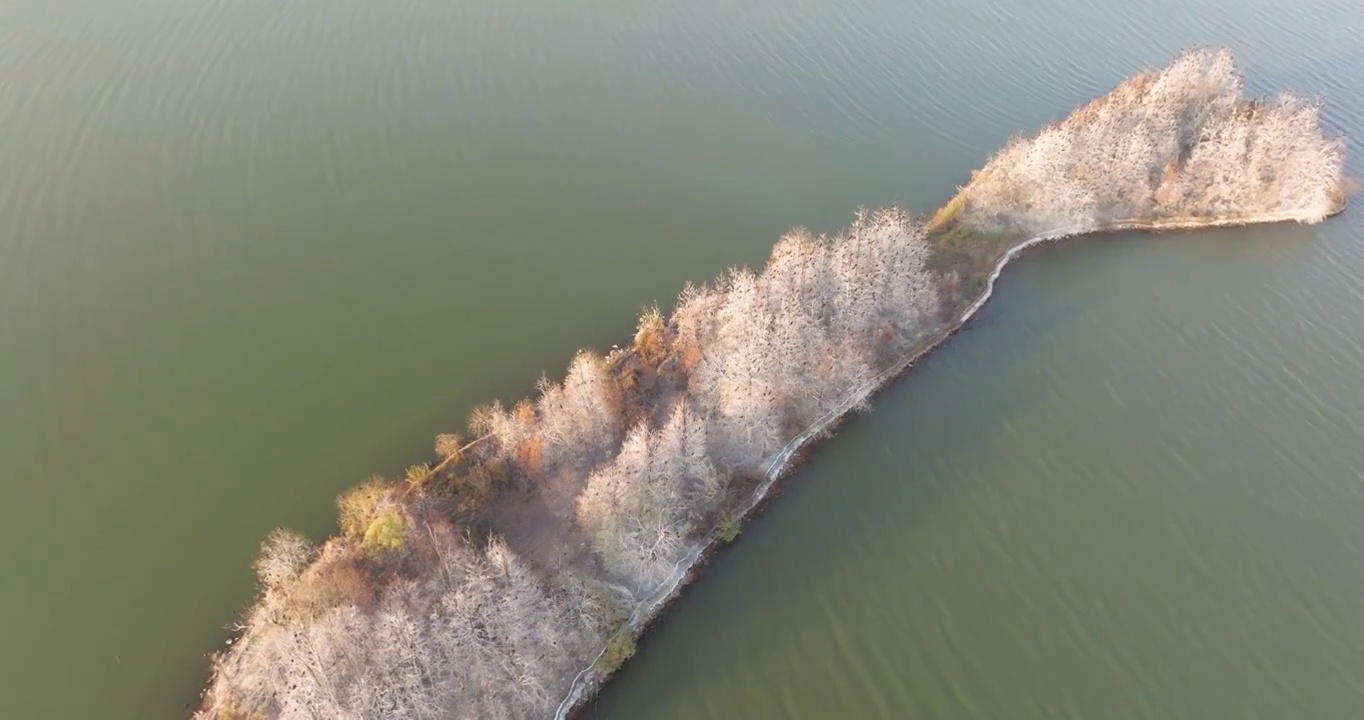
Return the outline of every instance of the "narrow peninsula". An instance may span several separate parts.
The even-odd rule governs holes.
[[[196,720],[568,718],[632,655],[636,637],[681,588],[707,553],[738,536],[742,523],[801,454],[853,412],[865,410],[875,392],[952,334],[987,300],[999,272],[1021,249],[1048,239],[1122,229],[1164,230],[1286,221],[1315,224],[1345,208],[1343,144],[1321,129],[1318,104],[1286,95],[1272,100],[1245,99],[1232,55],[1223,49],[1186,51],[1164,69],[1142,72],[1030,138],[1013,138],[934,215],[919,218],[898,209],[859,211],[848,229],[820,237],[798,228],[779,239],[761,270],[735,268],[708,284],[685,287],[669,314],[652,308],[640,317],[632,343],[606,356],[580,351],[562,381],[542,378],[535,398],[477,408],[468,421],[468,444],[453,434],[436,438],[434,463],[413,466],[400,481],[372,478],[339,497],[339,534],[319,545],[289,530],[270,534],[257,561],[261,598],[239,621],[233,641],[215,656]]]

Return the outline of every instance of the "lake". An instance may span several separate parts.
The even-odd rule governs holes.
[[[1348,138],[1352,175],[1364,176],[1364,27],[1352,2],[1021,0],[688,3],[392,0],[0,0],[0,492],[0,610],[10,619],[0,651],[0,717],[140,719],[186,716],[214,651],[254,594],[250,563],[264,534],[282,524],[321,538],[334,528],[333,496],[372,473],[398,475],[481,401],[525,395],[541,372],[559,373],[579,346],[607,349],[630,334],[636,310],[737,263],[756,263],[789,226],[834,230],[862,203],[931,211],[1000,146],[1190,44],[1224,44],[1236,52],[1253,93],[1290,89],[1325,97],[1324,123]],[[1364,382],[1364,215],[1355,207],[1323,225],[1078,239],[1031,254],[1009,269],[973,326],[912,372],[819,452],[662,621],[586,716],[593,718],[1131,717],[1357,718],[1364,703]]]

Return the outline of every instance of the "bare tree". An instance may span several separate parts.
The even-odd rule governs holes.
[[[1148,220],[1212,218],[1224,220],[1289,219],[1315,223],[1338,208],[1343,190],[1343,147],[1339,140],[1325,135],[1318,121],[1319,106],[1288,95],[1264,102],[1242,98],[1242,81],[1229,51],[1200,49],[1183,53],[1164,69],[1140,74],[1030,139],[1017,138],[992,158],[963,190],[969,216],[977,223],[1009,222],[1036,232],[1083,232],[1101,229],[1110,223]]]
[[[566,463],[580,469],[595,463],[612,450],[618,438],[621,412],[618,388],[610,376],[604,359],[595,353],[583,351],[574,356],[563,385],[541,378],[540,397],[537,403],[538,425],[536,431],[543,444],[543,453],[551,467]]]
[[[263,544],[259,555],[255,563],[255,569],[262,587],[266,589],[277,589],[285,587],[299,576],[316,554],[316,549],[310,540],[298,533],[283,528],[272,531]]]
[[[468,717],[519,718],[549,714],[576,661],[605,639],[602,630],[572,621],[579,596],[554,594],[498,539],[480,551],[457,543],[441,549],[451,573],[435,576],[432,583],[405,582],[391,587],[372,612],[351,605],[341,605],[320,615],[280,624],[257,612],[248,623],[249,629],[227,657],[220,658],[215,670],[220,680],[209,692],[221,693],[198,718],[216,718],[216,711],[229,708],[284,720],[326,718],[354,719],[443,720]]]
[[[688,535],[705,512],[713,508],[723,489],[721,478],[707,455],[707,424],[684,403],[679,403],[656,434],[640,423],[628,433],[617,459],[594,472],[578,501],[578,518],[582,526],[593,534],[598,554],[614,577],[642,596],[667,578],[686,551]]]

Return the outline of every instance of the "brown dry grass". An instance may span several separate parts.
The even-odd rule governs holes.
[[[379,586],[364,566],[361,558],[349,553],[328,553],[326,557],[306,570],[287,597],[287,608],[299,617],[314,617],[340,605],[349,604],[366,609],[371,607],[378,596]]]

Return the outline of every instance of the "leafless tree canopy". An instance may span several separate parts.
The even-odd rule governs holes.
[[[258,563],[264,597],[246,620],[242,639],[219,658],[202,718],[213,712],[261,713],[267,718],[515,718],[544,716],[563,693],[576,666],[592,656],[630,607],[675,572],[678,562],[697,544],[737,473],[757,473],[779,447],[926,334],[938,320],[936,288],[925,266],[929,253],[921,228],[902,211],[860,212],[850,228],[828,237],[796,231],[781,239],[761,273],[735,268],[713,285],[685,290],[671,319],[647,310],[638,335],[647,339],[658,364],[675,368],[677,390],[654,395],[654,407],[622,435],[622,390],[604,358],[584,351],[574,359],[563,383],[542,379],[539,400],[507,410],[498,402],[477,412],[473,423],[495,439],[499,459],[545,479],[561,473],[586,476],[571,514],[591,546],[587,565],[536,573],[496,538],[480,550],[405,509],[401,498],[372,479],[341,498],[346,535],[328,542],[311,568],[302,569],[315,552],[301,537],[283,531],[271,536]],[[327,587],[329,583],[367,582],[345,568],[369,541],[376,523],[400,529],[408,564],[419,558],[417,578],[389,579],[374,594]],[[442,447],[448,458],[464,455]]]
[[[762,274],[735,268],[712,287],[687,289],[672,319],[678,330],[678,355],[696,358],[687,391],[709,421],[711,448],[718,466],[732,470],[758,472],[775,450],[847,395],[850,388],[869,378],[932,329],[938,319],[936,287],[925,266],[930,253],[921,228],[906,214],[895,209],[872,213],[861,210],[852,226],[832,236],[816,237],[798,229],[779,240]]]
[[[898,360],[940,339],[949,321],[944,288],[979,288],[981,267],[948,259],[980,255],[977,235],[1008,228],[1011,236],[1093,230],[1132,220],[1267,219],[1320,220],[1342,203],[1342,147],[1320,131],[1315,105],[1288,97],[1261,103],[1246,101],[1229,53],[1199,50],[1185,53],[1164,70],[1140,74],[1029,140],[1015,139],[989,161],[944,211],[956,228],[934,234],[901,210],[860,211],[846,230],[820,237],[798,228],[780,239],[761,271],[735,267],[711,284],[685,287],[670,317],[651,307],[640,319],[633,346],[605,358],[585,350],[574,358],[562,382],[542,378],[537,399],[506,408],[497,402],[473,412],[468,430],[481,439],[462,448],[453,434],[437,439],[441,464],[405,488],[375,478],[338,499],[343,533],[317,549],[296,533],[272,533],[257,562],[262,598],[241,623],[239,638],[217,657],[199,720],[527,718],[549,716],[583,665],[592,660],[637,604],[670,578],[746,491],[743,482],[764,474],[781,448],[847,403]],[[512,527],[475,539],[458,522],[506,516],[467,510],[500,491],[505,504],[547,508],[538,518],[554,531],[509,549]],[[426,475],[446,477],[454,500]],[[493,487],[512,475],[515,489]]]
[[[583,527],[593,533],[596,548],[609,579],[626,585],[635,597],[642,597],[666,579],[683,556],[696,522],[720,498],[721,479],[708,456],[706,423],[683,401],[677,404],[665,425],[654,432],[643,425],[636,426],[627,436],[617,457],[593,473],[578,500],[578,518]]]
[[[470,717],[515,719],[547,715],[558,701],[562,680],[603,638],[603,629],[585,621],[579,611],[592,602],[580,589],[552,592],[498,540],[479,550],[448,536],[437,536],[433,564],[422,580],[407,580],[387,588],[376,606],[365,608],[346,602],[315,616],[300,616],[290,602],[288,588],[269,584],[234,652],[223,655],[215,668],[217,680],[209,698],[216,711],[228,716],[253,717],[253,711],[267,717],[408,720]]]
[[[1343,148],[1339,140],[1326,136],[1318,123],[1318,105],[1287,94],[1266,102],[1242,98],[1242,80],[1229,51],[1197,49],[1185,52],[1164,69],[1139,74],[1029,139],[1016,138],[987,163],[963,190],[973,216],[1020,224],[1037,233],[1064,229],[1084,233],[1117,221],[1175,218],[1269,218],[1315,222],[1334,212],[1342,201]]]

